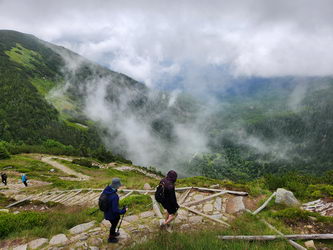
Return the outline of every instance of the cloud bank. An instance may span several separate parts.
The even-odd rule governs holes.
[[[313,1],[309,0],[281,1],[252,0],[246,1],[222,1],[212,0],[207,2],[197,1],[123,1],[119,2],[102,0],[93,1],[85,0],[48,1],[36,0],[19,1],[15,0],[1,0],[0,5],[0,29],[13,29],[33,34],[48,41],[65,46],[113,70],[127,74],[153,88],[195,90],[199,92],[217,87],[221,88],[231,80],[225,77],[231,78],[241,76],[277,77],[290,75],[295,76],[317,76],[332,75],[333,71],[333,2],[328,0]]]

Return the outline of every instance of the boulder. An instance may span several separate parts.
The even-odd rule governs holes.
[[[31,241],[28,243],[29,249],[36,249],[40,247],[48,242],[48,239],[44,238],[41,238]]]
[[[102,226],[106,227],[110,227],[111,224],[110,223],[108,220],[103,219],[101,223],[99,224]]]
[[[203,212],[206,213],[214,211],[212,210],[214,209],[212,204],[205,204],[203,207]]]
[[[12,249],[14,250],[26,250],[27,248],[27,244],[23,244],[18,246],[17,246]]]
[[[143,187],[144,190],[151,190],[152,189],[149,183],[145,183]]]
[[[227,208],[226,206],[227,213],[234,214],[232,213],[237,213],[242,211],[245,210],[245,206],[243,202],[243,197],[241,196],[237,196],[230,199],[228,199],[227,204]]]
[[[202,216],[193,216],[189,218],[189,222],[195,224],[202,223],[203,219]]]
[[[124,217],[124,220],[128,222],[132,222],[137,220],[140,218],[136,215],[131,215],[133,216],[128,216]]]
[[[49,244],[51,245],[66,244],[68,241],[68,239],[65,234],[59,234],[54,236],[53,236],[50,241]]]
[[[0,212],[9,213],[9,209],[0,209]]]
[[[155,213],[152,211],[145,211],[147,212],[142,212],[140,215],[141,218],[154,217]]]
[[[222,210],[222,199],[219,197],[217,197],[214,203],[214,206],[215,210],[220,211]]]
[[[72,234],[78,234],[83,232],[91,228],[95,225],[95,221],[91,221],[91,222],[78,225],[70,229],[69,232]]]
[[[217,189],[220,187],[219,184],[213,184],[215,185],[211,185],[210,188]]]
[[[193,196],[194,200],[197,201],[201,200],[205,197],[204,196],[200,194],[197,194]]]
[[[276,196],[275,203],[279,204],[283,204],[289,206],[295,207],[300,206],[300,202],[297,200],[292,192],[282,188],[278,188],[276,192]]]

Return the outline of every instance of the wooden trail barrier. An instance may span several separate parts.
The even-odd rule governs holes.
[[[257,241],[261,241],[272,240],[281,239],[285,238],[291,240],[333,240],[333,234],[297,234],[293,235],[284,235],[284,238],[280,235],[259,235],[251,236],[247,235],[231,236],[218,236],[219,239],[226,240],[240,240]]]
[[[252,213],[254,215],[258,214],[259,212],[265,208],[272,199],[272,198],[276,196],[276,192],[274,192],[263,204],[262,206],[261,206]]]
[[[201,216],[209,219],[219,223],[224,224],[224,225],[229,227],[231,225],[223,221],[212,217],[201,212],[194,209],[190,208],[186,206],[182,206],[182,205],[179,207],[186,209],[191,212],[197,214]]]

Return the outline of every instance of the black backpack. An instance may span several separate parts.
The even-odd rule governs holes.
[[[104,212],[106,212],[109,208],[109,202],[108,197],[110,196],[106,195],[108,194],[102,193],[99,198],[99,203],[98,201],[99,207],[99,209]]]
[[[160,186],[157,186],[155,194],[155,198],[157,202],[162,203],[165,201],[165,190],[164,183],[162,182],[158,185]]]

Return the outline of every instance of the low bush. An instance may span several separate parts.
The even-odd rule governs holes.
[[[152,207],[152,203],[151,199],[148,195],[138,194],[133,194],[120,201],[120,207],[127,206],[128,208],[128,214],[134,214],[140,212],[146,211],[150,209]]]
[[[75,164],[86,167],[91,168],[96,167],[94,166],[93,166],[91,161],[84,159],[74,159],[73,158],[72,163]],[[98,168],[97,165],[96,168]]]

